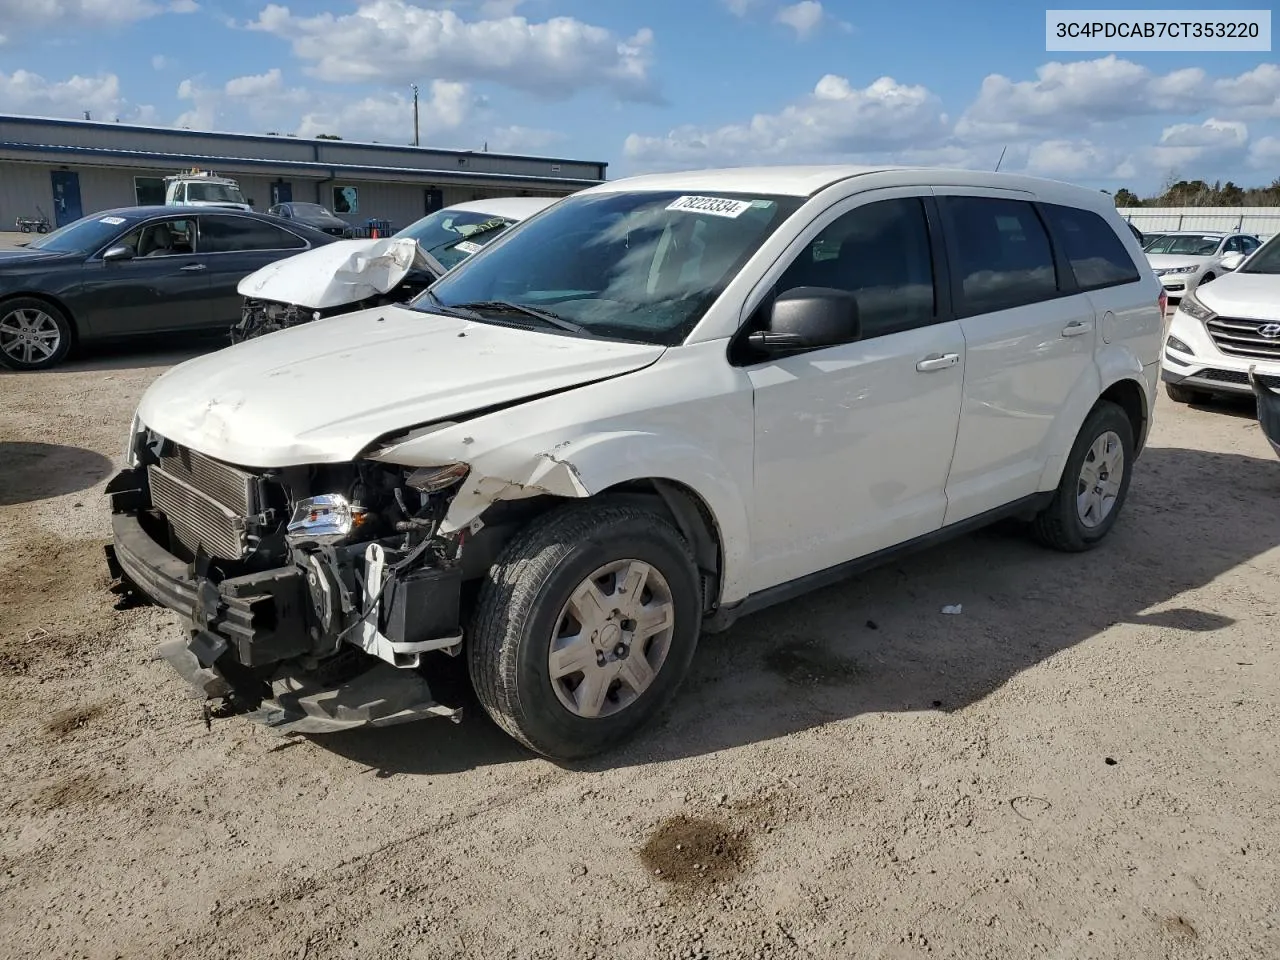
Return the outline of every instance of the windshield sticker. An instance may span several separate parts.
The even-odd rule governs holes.
[[[483,248],[482,245],[468,240],[464,240],[455,244],[455,249],[468,254],[474,254]]]
[[[722,217],[737,218],[744,212],[752,207],[752,201],[736,200],[723,198],[700,196],[681,196],[674,201],[665,209],[709,214]]]
[[[113,216],[101,217],[99,222],[111,225],[118,225],[123,224],[127,221],[124,218]]]

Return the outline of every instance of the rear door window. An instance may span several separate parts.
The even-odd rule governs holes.
[[[1100,216],[1090,211],[1054,204],[1042,204],[1055,238],[1061,245],[1081,290],[1092,290],[1138,281],[1140,275],[1125,246],[1108,223]]]
[[[1053,298],[1060,293],[1050,238],[1031,202],[1001,198],[946,196],[939,199],[959,289],[957,313],[966,316],[1012,308]]]
[[[296,235],[274,225],[249,218],[217,215],[202,215],[200,219],[201,253],[247,251],[301,249],[306,247],[306,242]]]

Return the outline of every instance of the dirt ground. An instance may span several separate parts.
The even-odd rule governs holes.
[[[984,532],[757,616],[704,643],[677,701],[636,744],[586,765],[560,766],[526,755],[473,708],[459,726],[440,721],[290,742],[235,718],[206,725],[176,676],[150,652],[178,629],[173,616],[154,608],[114,611],[101,558],[109,516],[102,494],[139,394],[175,357],[132,352],[76,362],[49,374],[0,375],[0,948],[3,958],[703,958],[1256,958],[1280,956],[1280,511],[1280,466],[1244,405],[1187,410],[1161,400],[1157,430],[1138,466],[1124,517],[1103,549],[1082,557],[1043,552],[1009,529]]]

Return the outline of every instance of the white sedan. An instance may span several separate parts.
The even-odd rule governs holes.
[[[1266,388],[1280,388],[1280,237],[1274,237],[1234,270],[1212,283],[1184,296],[1170,324],[1163,357],[1162,374],[1169,397],[1178,402],[1196,402],[1218,394],[1244,396],[1252,392],[1250,374]]]
[[[560,198],[504,197],[455,204],[429,214],[387,238],[342,240],[274,263],[245,277],[236,289],[245,298],[241,320],[230,329],[233,343],[331,315],[345,313],[388,302],[407,302],[449,270],[516,225],[556,202]]]
[[[1250,235],[1209,231],[1180,231],[1163,234],[1146,246],[1145,251],[1149,263],[1169,295],[1176,298],[1193,290],[1200,284],[1210,282],[1234,268],[1231,264],[1250,254],[1261,245],[1257,238]]]

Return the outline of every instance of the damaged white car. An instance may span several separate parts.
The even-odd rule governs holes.
[[[1002,174],[834,166],[707,171],[606,182],[568,198],[487,246],[410,304],[388,304],[243,343],[170,369],[143,396],[127,441],[127,467],[111,481],[113,541],[107,553],[117,592],[152,598],[182,614],[187,632],[160,652],[220,714],[246,714],[278,731],[315,732],[459,714],[432,694],[444,656],[463,655],[481,705],[506,731],[533,750],[558,759],[596,754],[641,729],[682,683],[701,633],[909,550],[1011,515],[1028,519],[1042,542],[1068,552],[1095,547],[1116,523],[1152,419],[1163,318],[1162,290],[1105,193]]]
[[[501,235],[507,229],[550,206],[557,198],[507,197],[461,203],[430,214],[388,238],[344,240],[270,264],[244,278],[236,288],[244,300],[241,319],[229,332],[233,343],[322,318],[388,303],[409,302],[447,271]]]

